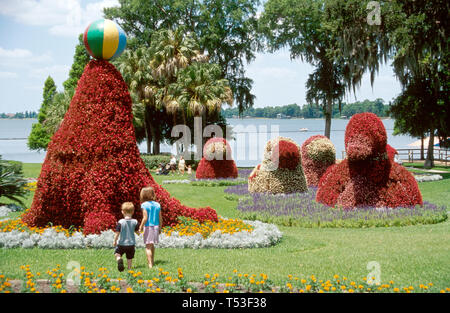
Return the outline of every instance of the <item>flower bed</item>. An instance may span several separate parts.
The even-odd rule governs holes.
[[[277,243],[283,235],[276,226],[256,221],[244,221],[221,218],[218,223],[209,221],[201,223],[191,219],[181,218],[183,222],[174,228],[166,226],[160,236],[160,242],[155,247],[162,248],[251,248],[271,246]],[[65,229],[60,226],[54,226],[45,228],[29,227],[19,219],[15,220],[0,221],[0,248],[14,248],[18,247],[27,248],[37,247],[42,248],[57,249],[110,248],[115,234],[112,230],[107,230],[97,234],[84,235],[79,229]],[[136,247],[144,247],[143,236],[137,236]]]
[[[314,275],[298,276],[290,274],[280,283],[274,284],[266,273],[255,274],[241,273],[234,269],[232,273],[225,275],[205,273],[201,282],[192,282],[184,272],[182,268],[178,268],[176,273],[171,273],[159,267],[158,273],[146,278],[141,271],[129,270],[126,275],[126,279],[112,277],[106,267],[100,267],[96,272],[90,271],[83,266],[74,269],[76,274],[74,279],[67,278],[61,270],[61,265],[57,264],[55,268],[48,270],[44,273],[37,272],[33,273],[29,265],[22,265],[23,275],[22,280],[13,280],[0,273],[0,293],[18,292],[27,293],[65,293],[69,292],[88,293],[160,293],[164,292],[209,293],[238,293],[242,292],[291,293],[415,293],[446,293],[450,292],[450,288],[438,288],[433,283],[428,282],[414,286],[410,285],[402,286],[390,280],[383,283],[375,281],[375,277],[365,277],[355,280],[335,274],[332,278],[320,279]]]
[[[315,200],[317,188],[309,188],[308,192],[302,193],[283,194],[275,195],[264,193],[259,193],[250,195],[245,189],[245,185],[241,186],[235,186],[225,189],[225,192],[233,196],[226,199],[232,200],[237,199],[239,202],[237,208],[240,212],[240,217],[249,220],[256,220],[288,226],[315,227],[373,227],[402,226],[420,224],[432,224],[444,221],[448,218],[447,214],[447,210],[445,206],[438,206],[425,201],[423,206],[391,208],[358,207],[352,210],[345,210],[338,207],[330,207],[320,203]]]

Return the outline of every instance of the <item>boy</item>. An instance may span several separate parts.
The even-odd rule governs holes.
[[[139,234],[137,227],[138,223],[136,219],[131,219],[134,212],[134,204],[130,202],[126,202],[121,205],[121,210],[124,217],[123,219],[119,220],[116,226],[116,230],[113,244],[116,248],[114,252],[118,265],[118,269],[121,273],[124,269],[124,266],[122,256],[124,253],[126,254],[128,269],[131,269],[132,261],[134,257],[135,251],[135,238],[134,233]],[[116,241],[119,239],[119,242]]]

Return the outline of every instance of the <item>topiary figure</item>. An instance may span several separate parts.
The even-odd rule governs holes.
[[[264,154],[262,163],[255,167],[251,173],[248,180],[248,190],[252,193],[259,192],[282,193],[305,192],[307,189],[305,176],[303,172],[300,151],[300,147],[290,138],[279,137],[267,142],[264,150]]]
[[[231,158],[231,148],[227,141],[223,138],[215,137],[208,140],[205,144],[203,150],[203,156],[198,165],[196,172],[196,179],[232,178],[237,178],[238,172],[235,162]]]
[[[216,211],[210,208],[197,209],[185,207],[181,203],[155,182],[142,161],[137,145],[132,120],[132,103],[128,88],[121,75],[112,64],[104,60],[92,60],[87,65],[80,79],[73,99],[61,125],[52,138],[38,180],[37,187],[31,208],[22,218],[30,226],[45,226],[50,222],[67,228],[71,226],[82,227],[85,234],[94,233],[113,228],[117,220],[121,218],[120,205],[127,200],[135,204],[135,217],[141,219],[139,196],[142,187],[151,186],[155,189],[156,199],[161,205],[164,226],[177,224],[179,214],[203,221],[207,219],[217,221]]]
[[[329,166],[333,165],[336,161],[335,154],[336,154],[334,145],[332,143],[327,137],[320,135],[310,136],[301,146],[302,159],[302,163],[306,178],[308,186],[312,186],[317,187],[320,179],[325,172]]]
[[[387,147],[387,135],[384,126],[379,118],[374,113],[360,113],[353,116],[348,123],[345,134],[345,149],[348,157],[340,163],[329,167],[319,182],[316,200],[330,206],[338,205],[348,209],[364,206],[379,207],[388,207],[392,208],[409,206],[422,205],[422,197],[413,175],[400,165],[392,161],[387,150],[393,151]]]

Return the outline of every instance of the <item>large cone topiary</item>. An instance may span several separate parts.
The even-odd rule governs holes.
[[[60,127],[52,138],[44,161],[31,208],[22,218],[29,226],[46,226],[50,222],[55,225],[82,227],[85,234],[96,233],[113,227],[118,219],[122,218],[120,207],[123,202],[132,201],[136,208],[135,217],[141,219],[139,196],[142,187],[151,186],[155,188],[157,200],[161,205],[164,225],[173,225],[177,223],[177,216],[184,215],[201,221],[208,220],[217,220],[217,213],[211,208],[196,209],[185,207],[176,199],[170,197],[169,193],[155,182],[143,163],[137,146],[132,120],[132,104],[128,88],[121,75],[112,64],[103,60],[92,60],[85,68],[69,108]]]

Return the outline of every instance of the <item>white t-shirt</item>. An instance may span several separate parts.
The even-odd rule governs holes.
[[[180,159],[179,162],[179,167],[184,167],[185,165],[185,160],[184,159]]]
[[[176,164],[176,159],[174,156],[172,159],[171,157],[170,164]]]

